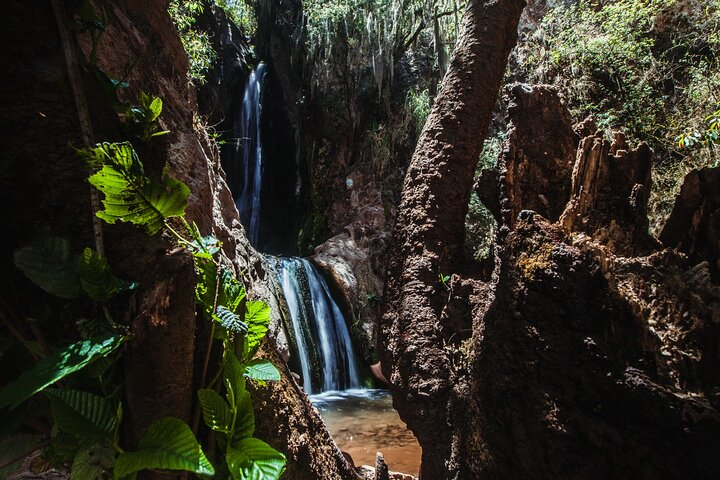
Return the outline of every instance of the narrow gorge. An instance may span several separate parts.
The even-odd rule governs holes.
[[[0,90],[2,257],[0,302],[0,479],[55,479],[200,478],[312,480],[720,479],[720,195],[720,3],[716,0],[610,0],[605,2],[532,0],[50,0],[37,4],[12,0],[5,4],[0,53],[6,72]]]

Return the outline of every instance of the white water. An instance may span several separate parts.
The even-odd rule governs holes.
[[[361,387],[362,383],[349,331],[344,317],[340,309],[332,297],[327,283],[314,265],[306,259],[296,258],[275,258],[275,269],[290,311],[302,373],[303,387],[307,393],[348,389]],[[313,378],[310,358],[316,358],[320,365],[320,378]]]
[[[305,259],[268,257],[274,268],[290,311],[304,388],[308,393],[361,387],[361,380],[346,321],[332,296],[325,280],[311,263]],[[261,198],[263,179],[263,154],[261,134],[262,95],[265,65],[261,63],[251,73],[244,88],[242,106],[235,118],[235,133],[238,139],[233,152],[235,164],[241,180],[235,201],[241,220],[251,244],[259,249],[260,232]],[[316,363],[313,369],[313,358]]]
[[[263,157],[261,137],[261,104],[263,79],[265,72],[265,64],[261,63],[251,72],[244,89],[242,108],[239,113],[236,123],[235,131],[238,138],[234,153],[237,162],[240,162],[240,169],[242,173],[242,185],[235,199],[236,205],[243,225],[246,229],[248,238],[253,246],[258,246],[260,230],[261,197],[263,164]]]

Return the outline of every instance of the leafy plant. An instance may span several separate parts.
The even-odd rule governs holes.
[[[255,361],[242,366],[232,350],[228,350],[226,363],[223,372],[223,382],[225,389],[224,399],[213,389],[202,389],[198,391],[204,421],[209,428],[220,435],[219,444],[224,446],[225,461],[233,479],[279,478],[284,469],[285,457],[260,439],[252,438],[255,422],[250,395],[245,386],[245,376],[258,380],[280,380],[279,373],[269,361]]]
[[[80,284],[84,292],[92,299],[97,302],[106,302],[116,295],[124,291],[131,290],[137,287],[136,283],[127,282],[114,276],[111,271],[107,260],[99,255],[93,250],[89,248],[85,248],[79,259],[77,271],[78,271]]]
[[[705,127],[703,131],[688,129],[683,133],[677,136],[676,140],[679,148],[690,148],[702,145],[709,148],[720,142],[720,110],[719,108],[705,118]]]
[[[152,138],[168,134],[169,130],[162,130],[158,121],[163,109],[163,103],[161,98],[140,91],[140,105],[125,104],[123,113],[126,123],[134,130],[138,132],[137,134],[143,142],[147,142]]]
[[[21,403],[40,391],[97,360],[108,355],[118,348],[125,338],[116,334],[108,334],[104,336],[74,343],[55,353],[39,361],[32,369],[25,372],[15,381],[5,386],[0,392],[0,408],[6,407],[15,408]]]
[[[189,61],[190,67],[188,73],[189,80],[195,85],[200,86],[206,84],[205,75],[213,64],[217,55],[211,44],[208,34],[198,29],[195,24],[198,15],[202,13],[204,8],[202,2],[198,0],[172,0],[168,8],[168,12],[176,26]]]
[[[79,10],[78,14],[71,25],[72,29],[77,32],[89,32],[91,40],[91,51],[89,57],[90,64],[95,66],[97,48],[100,38],[105,33],[108,21],[108,17],[103,7],[98,13],[94,8],[89,0],[83,0]]]
[[[245,290],[241,282],[214,257],[220,253],[220,243],[212,236],[202,236],[196,225],[189,225],[183,216],[189,191],[183,183],[165,176],[162,185],[145,176],[143,166],[129,143],[105,143],[83,152],[83,156],[99,171],[89,178],[89,182],[105,194],[105,210],[97,213],[98,217],[110,223],[118,221],[134,223],[154,235],[165,225],[193,255],[197,273],[196,300],[205,317],[211,321],[210,348],[214,339],[221,339],[223,347],[222,366],[225,400],[211,388],[201,389],[198,394],[204,418],[210,428],[225,435],[223,449],[232,478],[258,478],[251,475],[267,475],[261,478],[278,478],[285,466],[284,456],[260,440],[251,438],[254,431],[254,419],[250,394],[245,387],[245,377],[261,382],[280,380],[280,374],[269,361],[253,358],[267,332],[270,319],[270,307],[262,301],[247,301]],[[205,475],[212,475],[214,470],[202,451],[191,429],[178,419],[162,419],[163,428],[152,426],[141,442],[138,451],[122,453],[114,464],[115,477],[128,475],[146,468],[175,469],[186,470]],[[99,298],[115,287],[114,280],[106,275],[104,262],[86,252],[86,263],[96,265],[97,278],[92,283]],[[186,238],[171,228],[166,219],[171,217],[179,217],[190,239]],[[208,348],[200,383],[204,385],[211,349]],[[242,363],[237,358],[235,351],[240,352]],[[179,436],[169,439],[162,434]]]
[[[411,88],[406,95],[406,105],[412,114],[415,123],[416,133],[419,136],[426,122],[430,112],[430,100],[429,93],[427,89],[420,91],[415,88]]]
[[[101,168],[87,180],[105,195],[103,202],[105,209],[95,215],[109,223],[121,221],[143,226],[149,235],[153,235],[160,231],[168,218],[182,216],[186,206],[186,200],[190,192],[185,184],[170,177],[166,168],[160,181],[153,180],[145,176],[143,167],[130,143],[103,143],[87,151],[86,157],[90,159],[94,166]]]
[[[114,464],[114,474],[116,479],[125,477],[145,469],[178,470],[190,471],[199,475],[215,475],[215,469],[205,455],[190,428],[181,420],[171,417],[166,417],[158,420],[151,425],[138,444],[138,450],[134,452],[124,452],[119,455]]]
[[[106,438],[116,442],[121,418],[121,410],[119,402],[96,395],[88,392],[68,389],[48,389],[44,392],[50,400],[55,426],[62,431],[75,437],[79,443],[93,443]]]
[[[713,128],[709,128],[707,113],[718,108],[720,85],[717,53],[720,46],[720,0],[693,2],[674,0],[618,0],[603,2],[585,1],[559,2],[548,13],[536,29],[528,30],[519,43],[517,58],[527,81],[538,83],[552,83],[560,87],[576,120],[593,113],[601,128],[623,129],[631,143],[646,141],[656,153],[650,204],[651,227],[657,232],[670,210],[687,168],[708,166],[717,163]]]

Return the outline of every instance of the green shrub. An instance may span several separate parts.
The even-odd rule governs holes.
[[[538,27],[520,41],[518,56],[524,76],[533,83],[552,83],[560,87],[576,120],[593,113],[601,127],[624,130],[631,142],[646,141],[657,154],[651,205],[651,222],[656,230],[660,227],[682,179],[681,175],[690,168],[716,163],[714,148],[680,148],[679,138],[688,138],[695,132],[705,132],[705,118],[718,109],[720,85],[718,58],[720,51],[720,0],[620,0],[600,3],[583,0],[572,5],[551,8]]]
[[[191,82],[196,85],[202,85],[206,82],[205,75],[213,64],[216,58],[217,54],[213,48],[207,33],[199,30],[196,26],[196,17],[204,10],[201,0],[172,0],[168,8],[169,13],[179,32],[184,49],[188,57],[189,65],[188,75]]]

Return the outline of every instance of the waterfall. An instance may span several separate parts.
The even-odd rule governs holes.
[[[242,107],[236,116],[235,127],[235,133],[237,140],[234,150],[234,160],[241,176],[241,183],[235,197],[235,202],[243,225],[246,229],[248,238],[253,246],[258,246],[260,230],[261,195],[263,163],[261,136],[260,131],[262,86],[265,69],[265,64],[261,63],[251,72],[244,89]]]
[[[305,390],[309,393],[362,387],[361,380],[348,328],[344,316],[333,298],[326,282],[319,272],[308,260],[297,258],[286,258],[267,256],[268,261],[272,264],[288,306],[292,322],[290,335],[299,363]],[[261,138],[262,85],[266,66],[261,62],[251,73],[244,88],[241,108],[236,112],[234,131],[237,141],[227,152],[231,156],[228,166],[235,203],[251,244],[258,249],[260,234],[261,192],[263,181],[263,154]]]
[[[270,257],[279,280],[290,311],[293,332],[300,362],[304,390],[309,393],[362,387],[362,383],[348,328],[344,316],[332,296],[327,283],[315,266],[306,259]]]

